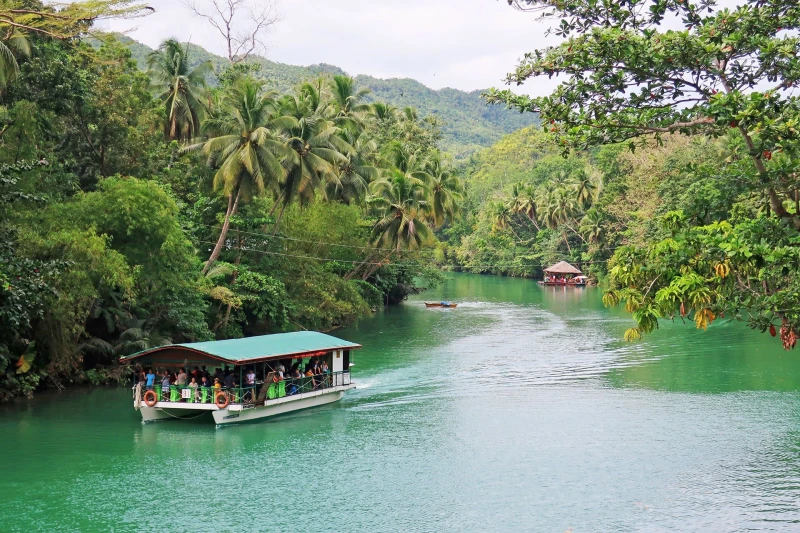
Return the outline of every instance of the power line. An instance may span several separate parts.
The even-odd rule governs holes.
[[[242,247],[243,251],[254,252],[269,255],[327,262],[335,262],[353,264],[376,265],[383,265],[383,262],[367,262],[355,260],[346,260],[305,255],[290,254],[279,252],[268,251],[247,247]],[[522,265],[510,263],[496,263],[494,264],[470,265],[442,265],[442,267],[463,269],[486,268],[519,267],[545,267],[545,265]],[[596,261],[592,261],[576,262],[578,264],[604,263],[608,260],[600,260]],[[199,240],[200,243],[215,245],[216,242]]]
[[[230,231],[263,237],[267,239],[280,239],[311,244],[320,245],[366,250],[386,251],[388,252],[395,251],[394,249],[380,248],[373,247],[368,245],[364,246],[350,245],[326,242],[322,241],[315,241],[290,237],[275,235],[268,235],[262,232],[254,232],[231,228]],[[216,228],[217,226],[202,224],[197,224],[195,225],[211,228]]]
[[[296,258],[329,262],[334,262],[355,264],[376,265],[381,265],[385,263],[357,261],[359,260],[343,260],[331,258],[324,258],[313,256],[299,255],[267,251],[254,248],[242,247],[242,251],[246,251],[255,252],[268,255],[272,255]],[[205,241],[201,240],[197,242],[214,245],[217,243],[210,241]]]
[[[493,264],[469,265],[441,265],[444,267],[463,270],[484,268],[502,268],[513,267],[518,268],[535,267],[539,267],[543,269],[550,265],[516,263],[515,263],[497,263]],[[575,262],[579,265],[585,265],[595,263],[604,263],[608,261],[603,261],[581,262]]]

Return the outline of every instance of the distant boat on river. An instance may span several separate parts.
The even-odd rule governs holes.
[[[440,302],[424,302],[426,307],[431,308],[456,308],[458,304],[453,302],[445,301]]]
[[[584,287],[587,285],[588,279],[579,269],[570,264],[565,261],[561,261],[544,270],[545,274],[544,280],[538,281],[538,284],[548,286],[565,286]]]

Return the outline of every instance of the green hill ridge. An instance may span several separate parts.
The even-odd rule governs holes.
[[[421,116],[435,116],[442,122],[442,148],[460,159],[468,156],[479,149],[490,146],[507,134],[537,122],[536,115],[524,114],[498,106],[487,105],[480,97],[481,90],[468,92],[450,88],[434,90],[413,79],[405,78],[381,79],[366,75],[356,75],[359,86],[371,89],[373,99],[384,101],[400,108],[411,106],[416,108]],[[284,91],[300,82],[323,75],[346,74],[341,68],[327,64],[316,64],[308,66],[288,65],[257,56],[250,60],[260,65],[262,75],[271,83],[275,90]],[[197,45],[191,45],[190,57],[194,64],[210,60],[216,72],[220,72],[228,63],[226,59],[212,53]],[[153,49],[126,36],[121,35],[117,38],[130,49],[133,57],[142,69],[146,69],[146,57]]]

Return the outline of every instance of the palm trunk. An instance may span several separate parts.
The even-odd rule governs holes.
[[[277,233],[279,225],[280,222],[284,213],[286,205],[284,202],[283,204],[276,220],[275,225],[273,229],[272,237],[274,237]]]
[[[574,228],[567,224],[565,224],[566,227],[571,230],[574,234],[578,236],[585,245],[586,243],[586,241],[584,237],[577,231]]]
[[[235,262],[237,268],[233,271],[231,283],[231,286],[235,285],[237,280],[238,274],[238,268],[241,262],[241,237],[239,234],[238,241],[238,253]],[[229,320],[232,309],[232,304],[228,303],[226,311],[225,316],[223,323],[227,325]]]
[[[387,260],[395,251],[391,251],[379,261],[372,265],[370,269],[362,275],[362,280],[365,281],[378,269],[382,266],[383,261]]]
[[[234,200],[233,194],[228,196],[228,206],[223,224],[219,238],[211,254],[202,271],[205,275],[219,256],[223,247],[230,223],[230,218],[235,214],[240,196],[240,191],[238,189]]]
[[[570,245],[568,241],[568,237],[566,231],[562,231],[562,234],[566,245],[568,249],[568,253],[570,254],[571,257],[572,251]]]
[[[343,279],[346,281],[352,279],[360,270],[364,266],[371,261],[377,250],[373,250],[367,257],[364,261],[360,263],[349,272]]]
[[[283,192],[281,192],[281,193],[275,201],[274,205],[273,205],[268,214],[269,217],[271,217],[279,204],[281,203],[281,199],[283,198]]]

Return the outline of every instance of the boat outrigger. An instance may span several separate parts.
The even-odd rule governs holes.
[[[431,308],[456,308],[458,304],[453,302],[445,301],[440,302],[424,302],[426,307]]]
[[[217,426],[254,420],[333,402],[342,398],[345,392],[355,387],[350,376],[351,352],[360,345],[317,332],[304,331],[237,339],[169,345],[147,350],[122,358],[121,362],[134,364],[142,370],[134,379],[134,407],[140,410],[144,422],[173,419],[195,418],[210,413]],[[194,372],[202,374],[210,368],[211,382],[216,377],[229,386],[190,386]],[[161,374],[177,374],[185,368],[186,383],[161,386]],[[156,376],[150,385],[140,377],[150,373]],[[286,371],[297,367],[296,378]],[[302,373],[304,359],[309,372]],[[319,367],[328,370],[314,372]]]
[[[567,286],[584,287],[587,285],[588,279],[579,269],[570,264],[565,261],[561,261],[550,267],[544,270],[545,274],[544,280],[537,281],[539,285],[552,286]]]

